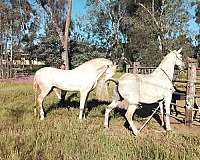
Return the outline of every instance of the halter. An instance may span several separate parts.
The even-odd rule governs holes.
[[[173,85],[174,87],[173,82],[173,78],[172,76],[172,80],[163,68],[160,68],[161,71],[165,74],[167,78],[170,82],[172,85],[172,89],[171,87],[172,92],[174,92],[174,88]],[[178,57],[176,53],[174,53],[176,57],[176,59],[178,59],[182,61],[182,59]]]
[[[172,79],[173,81],[173,77],[171,80],[169,76],[164,69],[160,68],[162,72],[166,75],[172,86],[170,89],[172,92],[172,93],[175,91],[173,83]]]
[[[177,53],[174,53],[176,57],[176,62],[178,58],[182,63],[184,63],[181,57],[180,59],[177,55]],[[178,76],[184,69],[183,70],[179,69]]]
[[[173,77],[171,80],[169,76],[164,69],[160,68],[163,73],[167,76],[168,80],[172,83]]]
[[[172,88],[171,89],[173,93],[174,90],[174,88],[173,85],[174,87],[173,82],[173,78],[172,76],[172,80],[163,68],[160,68],[161,71],[165,74],[167,78],[170,82],[172,84]],[[177,59],[181,60],[183,60],[179,58],[176,53],[174,53]]]
[[[182,63],[182,59],[177,56],[177,53],[174,53],[176,57],[176,61],[177,61],[177,59],[181,60]]]
[[[172,84],[173,78],[172,76],[172,79],[171,79],[164,69],[160,68],[163,73],[167,76],[168,79]],[[178,57],[176,52],[172,51],[170,51],[174,54],[175,54],[176,58],[176,62],[178,58],[180,60],[182,61],[182,59]]]

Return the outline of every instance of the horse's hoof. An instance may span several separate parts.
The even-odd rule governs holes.
[[[140,132],[141,131],[137,130],[132,133],[136,136],[138,136]]]
[[[40,120],[44,120],[44,117],[41,117]]]
[[[104,125],[104,129],[108,129],[109,128],[108,125]]]
[[[172,130],[171,127],[166,127],[167,132],[168,131],[171,131]]]
[[[80,121],[86,121],[86,118],[79,118]]]

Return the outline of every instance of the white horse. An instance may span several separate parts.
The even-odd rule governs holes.
[[[40,109],[40,119],[42,120],[44,119],[43,102],[44,98],[54,89],[57,89],[69,91],[80,91],[80,110],[79,119],[85,119],[84,108],[89,92],[94,89],[97,83],[97,80],[103,75],[105,75],[105,81],[110,78],[115,74],[116,68],[116,67],[110,60],[102,58],[98,58],[91,60],[84,63],[78,67],[72,70],[63,70],[50,67],[45,67],[40,69],[35,73],[34,80],[34,87],[37,92],[37,87],[38,85],[41,91],[41,92],[38,97],[38,101]],[[61,99],[60,95],[57,91],[56,94],[57,95],[59,99]],[[35,115],[36,113],[36,108],[35,110]]]
[[[174,90],[172,82],[174,71],[174,66],[176,65],[181,69],[185,66],[182,60],[182,56],[180,53],[182,48],[177,51],[175,50],[166,55],[159,66],[155,70],[154,72],[148,75],[137,74],[133,74],[127,73],[120,77],[118,81],[111,79],[108,80],[114,81],[116,84],[114,91],[112,103],[108,106],[105,113],[105,117],[104,126],[108,128],[108,120],[110,111],[114,108],[120,105],[122,98],[128,102],[128,107],[125,116],[129,123],[132,130],[136,136],[139,132],[133,122],[132,118],[135,111],[138,105],[143,103],[150,104],[159,102],[161,106],[164,100],[166,112],[166,129],[171,131],[170,122],[170,105],[172,94]],[[162,109],[162,106],[159,107]],[[160,111],[163,113],[163,110]]]

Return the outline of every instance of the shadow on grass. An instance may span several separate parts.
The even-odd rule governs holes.
[[[78,96],[76,95],[78,94],[74,93],[72,94],[68,97],[67,98],[65,101],[60,101],[59,103],[55,103],[51,105],[47,108],[45,112],[46,114],[45,116],[53,110],[61,108],[65,108],[69,110],[71,108],[75,108],[79,109],[80,103],[80,97],[78,101],[74,100],[70,100],[73,98]],[[100,101],[96,99],[91,99],[86,102],[86,108],[85,106],[86,112],[86,117],[88,114],[92,109],[102,105],[109,105],[109,102],[105,101]]]
[[[134,117],[133,120],[137,121],[137,119],[142,118],[147,118],[152,115],[153,111],[158,107],[158,103],[153,103],[155,104],[142,104],[141,107],[140,107],[137,109],[136,110],[133,117]],[[115,108],[114,110],[114,114],[117,115],[119,115],[125,118],[126,119],[125,114],[127,110],[119,108]],[[162,122],[161,119],[159,115],[159,110],[157,113],[153,115],[153,117],[161,126]],[[130,130],[130,127],[128,122],[127,119],[125,123],[124,122],[124,127]]]

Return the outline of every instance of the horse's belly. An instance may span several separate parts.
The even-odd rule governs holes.
[[[55,83],[55,82],[51,85],[63,90],[74,91],[80,91],[80,89],[82,85],[81,83],[69,83],[63,82]]]
[[[124,89],[120,88],[119,87],[119,91],[122,97],[126,99],[129,103],[146,103],[148,104],[155,103],[163,99],[164,96],[163,95],[161,91],[154,91],[156,90],[152,91],[147,89],[147,88],[143,90],[138,86],[139,87],[130,88],[132,87],[122,88]]]
[[[163,99],[161,96],[156,96],[158,97],[154,96],[142,96],[141,98],[140,96],[139,102],[142,103],[150,104],[155,103]]]
[[[62,80],[64,81],[58,80],[53,82],[53,86],[54,86],[63,90],[74,91],[89,90],[91,89],[93,82],[88,81],[90,80],[86,81],[83,79],[78,78],[80,79],[72,79]]]
[[[146,90],[144,90],[140,91],[140,96],[139,101],[142,103],[147,103],[151,104],[149,103],[154,103],[159,101],[163,99],[164,96],[163,95],[162,91],[158,89],[157,91],[156,89],[148,90],[146,87]]]

